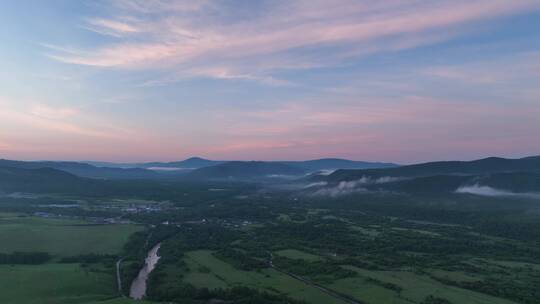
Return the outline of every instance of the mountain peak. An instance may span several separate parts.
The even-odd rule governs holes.
[[[209,159],[201,158],[202,157],[193,156],[195,157],[191,157],[184,160],[185,161],[209,161]]]

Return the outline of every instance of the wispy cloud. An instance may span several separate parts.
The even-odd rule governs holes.
[[[115,0],[111,2],[119,8],[126,10],[137,11],[135,12],[145,13],[176,12],[196,11],[208,5],[209,5],[209,1],[205,0],[191,1],[186,1],[182,0],[178,1],[160,0]]]
[[[116,37],[122,37],[123,35],[137,33],[142,31],[138,26],[125,22],[126,21],[111,20],[100,18],[94,18],[87,21],[88,25],[83,26],[88,29],[104,35],[108,35]]]
[[[540,122],[537,118],[540,110],[533,110],[526,104],[514,104],[511,112],[506,104],[493,104],[488,106],[468,100],[450,99],[416,96],[401,96],[393,98],[372,95],[360,97],[341,98],[329,104],[327,97],[321,95],[316,99],[286,103],[280,106],[266,106],[266,108],[252,111],[234,109],[218,111],[221,116],[216,116],[212,120],[221,127],[216,131],[226,147],[237,147],[239,152],[249,155],[255,151],[272,155],[290,155],[297,153],[314,157],[325,155],[346,156],[373,160],[380,159],[398,159],[403,162],[420,161],[435,151],[444,157],[453,158],[460,151],[478,151],[472,156],[495,155],[508,155],[515,143],[519,143],[522,153],[539,149],[538,143],[530,140],[528,130],[540,127]],[[278,143],[272,146],[264,146],[262,142]],[[518,123],[500,123],[509,121]]]
[[[524,53],[520,53],[504,56],[494,59],[485,59],[472,62],[450,65],[433,66],[422,70],[425,75],[445,80],[449,80],[476,85],[480,84],[491,85],[503,84],[518,81],[527,81],[538,77],[538,72],[535,70],[540,68],[539,61],[540,63],[540,52],[528,52]]]
[[[461,32],[467,32],[466,24],[540,8],[539,2],[532,0],[509,1],[503,0],[452,1],[444,0],[434,2],[416,1],[406,2],[389,0],[375,4],[371,2],[342,0],[338,1],[276,1],[272,7],[265,7],[253,12],[252,17],[246,18],[234,15],[234,8],[212,1],[193,2],[177,1],[116,1],[116,17],[97,17],[89,19],[91,26],[104,34],[117,36],[120,40],[78,53],[59,51],[51,57],[66,63],[103,67],[130,68],[159,68],[171,71],[173,75],[204,76],[221,79],[242,79],[274,84],[280,82],[270,75],[273,69],[296,68],[299,62],[308,67],[317,64],[332,65],[340,58],[361,55],[365,53],[410,48],[447,39],[449,29],[457,29]],[[260,66],[256,63],[278,54],[282,61],[272,66]],[[319,51],[313,53],[315,46]]]
[[[40,102],[28,107],[24,106],[15,107],[13,102],[7,101],[5,99],[0,99],[0,119],[4,123],[12,128],[16,127],[21,133],[27,130],[33,130],[36,135],[42,136],[44,131],[76,135],[99,138],[121,137],[123,135],[119,128],[113,131],[104,129],[102,125],[94,123],[94,126],[77,122],[81,120],[86,121],[90,119],[81,115],[77,108],[63,107],[53,107]]]
[[[250,74],[249,72],[245,72],[237,67],[217,66],[208,66],[206,67],[198,67],[185,69],[176,74],[172,74],[165,77],[150,80],[143,83],[142,86],[159,86],[177,82],[185,79],[194,78],[208,78],[222,80],[256,81],[257,82],[272,86],[293,86],[294,84],[289,81],[278,79],[270,75],[258,74]]]
[[[328,187],[322,187],[309,194],[315,196],[326,196],[335,197],[349,195],[357,193],[365,193],[370,192],[361,186],[366,184],[358,181],[343,181],[338,184],[334,186]]]

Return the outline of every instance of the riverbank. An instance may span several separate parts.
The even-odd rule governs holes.
[[[145,263],[141,270],[140,270],[138,275],[132,283],[130,288],[130,292],[129,296],[131,298],[139,300],[143,298],[146,294],[148,276],[152,272],[160,258],[158,254],[159,249],[162,243],[158,243],[149,251],[147,256],[145,260]]]

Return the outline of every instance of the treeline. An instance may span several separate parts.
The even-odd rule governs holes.
[[[345,269],[341,267],[337,264],[330,261],[315,261],[311,262],[301,259],[293,259],[277,256],[273,260],[273,264],[280,269],[297,275],[304,276],[316,281],[325,281],[329,279],[335,280],[357,276],[357,273],[351,270]]]
[[[183,283],[173,290],[166,288],[159,293],[155,288],[149,295],[149,299],[156,301],[171,301],[179,303],[188,304],[224,303],[247,304],[281,304],[285,303],[292,304],[307,304],[306,302],[296,300],[284,295],[271,294],[267,292],[245,287],[236,287],[225,289],[220,289],[210,290],[206,288],[196,288],[190,284]]]
[[[511,219],[504,219],[502,218],[486,220],[478,224],[477,229],[481,232],[496,236],[526,241],[530,240],[540,242],[540,223],[537,218],[529,219],[523,218]]]
[[[420,303],[423,304],[453,304],[449,300],[431,295],[429,295]]]
[[[90,254],[85,254],[67,257],[64,257],[58,262],[63,263],[73,263],[90,264],[101,263],[105,264],[109,264],[117,259],[117,255],[103,254],[96,254],[92,253]]]
[[[370,283],[376,285],[378,285],[384,288],[400,293],[403,289],[402,287],[396,284],[388,282],[386,282],[373,278],[367,278],[366,281],[366,283]]]
[[[382,235],[374,237],[361,233],[353,233],[349,224],[345,222],[324,220],[320,219],[304,223],[285,223],[267,228],[259,228],[255,230],[259,244],[269,247],[273,246],[287,248],[303,247],[310,248],[320,252],[334,253],[343,257],[356,257],[360,252],[366,262],[371,262],[369,268],[375,267],[373,264],[388,270],[396,268],[416,266],[421,267],[438,262],[443,262],[451,256],[459,256],[466,255],[487,258],[510,257],[515,260],[534,262],[540,254],[540,249],[532,246],[517,246],[511,242],[487,242],[484,236],[472,233],[475,230],[450,227],[438,228],[434,232],[430,232],[431,227],[423,227],[427,230],[417,230],[399,227],[401,222],[393,222],[389,228],[382,226],[377,231]],[[352,264],[364,269],[368,265]],[[411,252],[420,254],[406,254]],[[427,231],[422,233],[417,231]]]
[[[42,264],[48,262],[51,258],[51,254],[44,252],[14,252],[8,254],[4,253],[0,253],[0,264],[24,264],[33,265]]]

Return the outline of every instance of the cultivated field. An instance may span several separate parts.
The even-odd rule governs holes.
[[[284,294],[296,299],[304,300],[309,303],[320,304],[343,304],[344,302],[334,298],[313,287],[292,278],[273,269],[266,269],[259,271],[241,271],[213,256],[211,251],[201,250],[187,253],[185,261],[188,265],[190,272],[185,275],[185,281],[192,284],[197,287],[219,288],[238,286],[247,286],[274,293]],[[200,271],[205,267],[210,271]]]
[[[7,304],[58,304],[85,303],[90,301],[107,299],[116,296],[115,291],[115,280],[113,274],[94,271],[88,271],[83,269],[77,264],[45,264],[41,265],[0,265],[0,303]]]
[[[43,218],[12,213],[0,213],[0,253],[25,252],[47,252],[54,258],[48,263],[37,265],[0,265],[0,304],[69,304],[75,303],[88,304],[129,304],[133,301],[125,299],[115,299],[118,295],[114,267],[112,263],[84,265],[77,263],[59,263],[61,258],[88,254],[119,254],[121,249],[131,234],[142,229],[142,226],[128,225],[98,225],[79,220]]]
[[[427,296],[431,295],[447,299],[454,303],[487,304],[509,304],[514,302],[498,298],[472,291],[460,288],[445,285],[430,278],[424,275],[418,275],[411,272],[401,271],[372,271],[361,269],[351,266],[345,266],[359,273],[359,277],[348,278],[335,281],[329,287],[344,293],[350,294],[359,300],[369,303],[421,303]],[[402,288],[401,293],[383,286],[386,283],[394,284]],[[457,275],[453,271],[450,275]],[[368,279],[375,279],[376,281],[372,281]]]
[[[18,251],[30,252],[33,251],[47,252],[54,256],[61,257],[92,253],[103,254],[117,254],[130,235],[131,234],[142,229],[142,226],[128,225],[95,225],[84,221],[76,220],[53,219],[34,217],[20,217],[13,214],[0,214],[0,252],[7,253]]]

